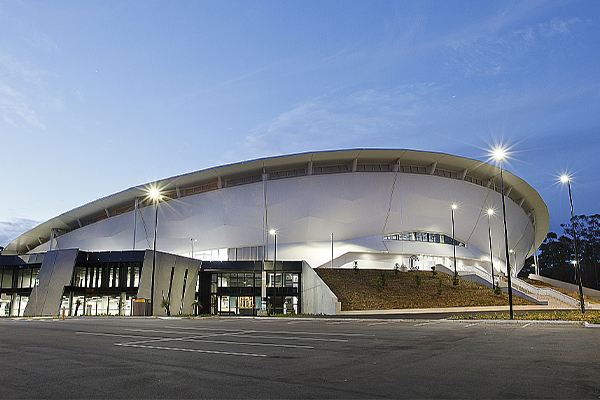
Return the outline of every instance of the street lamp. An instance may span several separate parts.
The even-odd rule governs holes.
[[[154,230],[153,253],[152,269],[151,284],[151,310],[150,315],[153,315],[154,299],[155,274],[156,258],[156,252],[157,230],[158,206],[159,201],[162,197],[158,188],[154,187],[148,191],[148,197],[154,201],[155,207],[155,223]]]
[[[507,155],[507,150],[500,146],[498,146],[494,149],[492,149],[491,153],[494,160],[500,164],[500,172],[501,190],[502,204],[503,220],[504,230],[505,248],[507,272],[508,287],[510,319],[512,320],[514,316],[513,313],[512,288],[509,249],[507,230],[506,215],[505,196],[503,188],[503,162]]]
[[[490,207],[487,211],[488,219],[488,227],[489,239],[490,255],[491,271],[492,285],[492,289],[495,290],[494,272],[493,269],[493,254],[492,245],[491,224],[491,218],[494,214],[494,210]]]
[[[334,236],[333,232],[330,234],[331,238],[331,269],[333,269],[334,250]]]
[[[578,282],[580,298],[580,302],[581,312],[584,313],[585,309],[583,293],[582,284],[582,269],[581,264],[579,261],[577,241],[575,226],[575,222],[573,206],[570,181],[571,181],[571,177],[565,174],[560,177],[560,181],[567,184],[568,188],[571,216],[571,224],[574,246],[575,259],[574,262],[578,277]]]
[[[451,207],[452,230],[452,237],[453,251],[454,273],[454,278],[453,283],[454,285],[458,285],[458,276],[457,272],[456,255],[456,250],[455,229],[455,224],[454,213],[457,208],[457,206],[454,202]]]
[[[277,294],[276,277],[276,270],[277,248],[277,231],[274,229],[270,229],[269,233],[274,236],[274,250],[273,271],[273,288],[274,292],[272,304],[272,312],[274,315],[275,311],[276,303],[275,299]]]
[[[193,238],[191,238],[191,258],[194,258],[195,253],[194,250],[194,244],[197,240]]]

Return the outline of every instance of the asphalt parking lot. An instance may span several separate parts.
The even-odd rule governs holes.
[[[369,398],[600,398],[600,328],[569,324],[464,322],[440,320],[315,319],[227,318],[190,319],[129,318],[84,318],[61,320],[47,318],[42,320],[0,319],[0,363],[2,370],[1,398]]]

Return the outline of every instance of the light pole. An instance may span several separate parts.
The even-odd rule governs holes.
[[[333,269],[334,250],[334,242],[333,231],[330,236],[331,236],[331,269]]]
[[[575,220],[573,206],[570,181],[572,179],[567,175],[562,175],[560,179],[562,183],[567,183],[569,196],[571,217],[571,223],[572,231],[574,246],[576,269],[578,277],[578,282],[580,298],[580,302],[581,312],[584,313],[585,311],[584,299],[582,287],[582,269],[581,264],[579,260],[578,252],[577,239],[575,227]]]
[[[511,272],[509,251],[509,247],[507,231],[506,215],[505,196],[503,188],[503,162],[507,155],[507,151],[501,147],[498,147],[492,151],[493,158],[500,164],[501,196],[502,200],[503,223],[504,227],[505,251],[506,257],[507,274],[508,286],[509,304],[509,308],[510,320],[514,319],[513,309],[512,292]]]
[[[492,289],[495,290],[494,272],[493,267],[493,254],[492,245],[491,224],[491,218],[493,214],[494,216],[494,210],[490,207],[487,212],[488,216],[488,229],[489,239],[490,255],[491,271],[492,285]]]
[[[454,213],[457,208],[457,206],[454,202],[451,207],[452,234],[453,253],[454,273],[454,278],[453,283],[454,285],[458,285],[458,276],[457,272],[456,255],[456,250],[455,229],[455,222]]]
[[[276,278],[276,270],[277,248],[277,232],[275,229],[271,229],[269,233],[274,236],[274,250],[273,271],[273,286],[274,292],[272,304],[272,314],[274,314],[275,313],[276,301],[275,301],[277,293]]]
[[[155,223],[154,230],[153,253],[152,269],[151,284],[151,308],[150,315],[153,315],[154,299],[155,274],[156,258],[157,227],[158,209],[158,203],[161,197],[160,192],[157,188],[152,188],[149,192],[149,197],[154,200],[155,208]]]

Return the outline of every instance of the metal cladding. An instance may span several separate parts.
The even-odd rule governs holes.
[[[499,168],[484,162],[441,153],[407,150],[357,149],[307,153],[260,159],[208,169],[137,186],[95,201],[60,215],[24,233],[6,247],[3,254],[21,254],[71,248],[94,251],[131,250],[135,239],[135,249],[152,248],[154,221],[154,203],[146,197],[150,187],[158,187],[163,197],[159,205],[157,250],[189,256],[194,246],[194,256],[206,259],[210,253],[227,260],[249,260],[272,257],[275,251],[269,229],[277,230],[277,258],[293,260],[304,259],[313,267],[330,265],[344,267],[355,261],[368,268],[393,268],[396,263],[408,264],[414,255],[422,268],[428,265],[446,264],[453,250],[443,238],[452,235],[451,205],[455,203],[455,239],[463,245],[455,247],[461,267],[489,268],[488,208],[501,209]],[[548,211],[539,194],[522,179],[504,172],[504,185],[507,198],[507,223],[510,249],[514,251],[517,269],[543,240],[548,230]],[[494,268],[502,271],[504,258],[501,218],[490,218],[494,252]],[[330,237],[334,233],[334,259],[332,263]]]

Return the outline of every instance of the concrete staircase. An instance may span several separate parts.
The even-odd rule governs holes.
[[[551,308],[563,309],[568,308],[576,309],[580,307],[579,301],[554,289],[548,288],[540,288],[532,285],[518,278],[514,277],[511,280],[513,290],[513,294],[526,298],[539,304],[546,304]],[[500,286],[505,293],[508,288],[508,284],[506,278],[502,277],[500,280]]]

